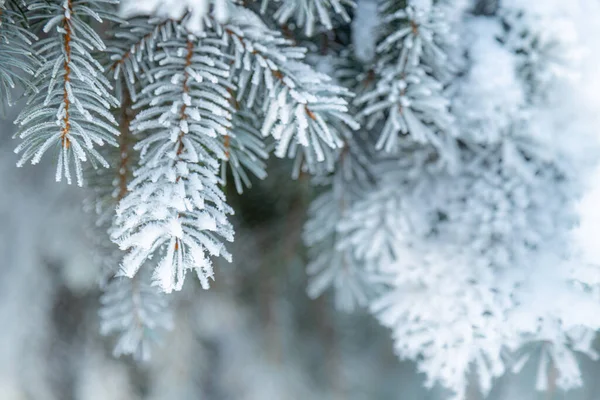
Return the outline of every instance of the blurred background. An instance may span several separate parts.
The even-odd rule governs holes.
[[[312,301],[306,294],[305,260],[300,234],[312,188],[305,179],[296,182],[276,176],[289,173],[288,166],[271,165],[272,173],[267,180],[256,184],[241,202],[235,193],[228,193],[236,210],[237,238],[231,247],[235,262],[217,266],[216,280],[210,291],[201,290],[196,279],[188,279],[182,292],[169,297],[174,311],[174,329],[159,333],[149,362],[138,363],[127,357],[112,357],[114,338],[99,335],[100,256],[95,241],[94,215],[83,212],[82,202],[89,193],[82,189],[54,183],[52,166],[15,168],[17,158],[12,151],[13,115],[8,115],[0,124],[0,320],[0,400],[113,400],[146,399],[258,400],[285,399],[380,399],[425,400],[444,399],[446,394],[438,388],[426,391],[423,378],[412,363],[399,361],[394,354],[389,333],[371,317],[362,313],[348,315],[335,311],[328,296]],[[564,393],[552,387],[545,393],[535,392],[535,355],[519,375],[508,374],[497,382],[489,398],[493,400],[593,400],[600,399],[600,365],[581,356],[585,386],[581,390]],[[474,389],[468,400],[481,399]],[[281,189],[281,182],[289,182],[289,188]],[[272,190],[276,181],[279,190]]]

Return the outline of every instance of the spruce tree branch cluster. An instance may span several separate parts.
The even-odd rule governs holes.
[[[189,2],[125,0],[119,13],[118,0],[0,0],[0,106],[14,104],[14,94],[23,95],[26,103],[16,120],[18,165],[39,164],[44,157],[56,165],[55,180],[91,187],[103,256],[101,333],[117,335],[115,355],[128,354],[146,360],[159,333],[172,327],[170,304],[165,294],[182,290],[188,272],[193,272],[204,289],[210,288],[219,259],[233,260],[228,248],[235,235],[229,185],[243,197],[252,184],[271,175],[267,158],[289,159],[292,178],[309,174],[315,190],[302,237],[307,249],[310,298],[333,290],[337,307],[347,312],[363,307],[391,332],[397,356],[415,361],[430,387],[439,383],[460,399],[466,398],[469,376],[475,371],[481,393],[489,394],[495,378],[525,365],[530,353],[523,350],[533,343],[540,354],[538,389],[547,387],[549,364],[557,371],[556,385],[567,390],[582,383],[574,351],[597,357],[592,344],[600,325],[597,284],[588,269],[578,265],[570,242],[584,173],[590,167],[571,150],[571,142],[584,143],[585,136],[574,120],[584,113],[568,106],[569,68],[577,68],[570,51],[578,42],[565,33],[577,31],[554,12],[561,7],[533,5],[524,0],[488,1],[446,0],[339,0],[208,1],[196,9]],[[572,316],[564,306],[548,301],[548,287],[556,288],[562,302],[577,304],[584,312]],[[565,146],[564,131],[576,138]]]

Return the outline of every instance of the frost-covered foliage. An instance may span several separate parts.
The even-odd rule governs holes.
[[[159,293],[157,288],[150,285],[149,280],[144,281],[144,277],[137,276],[132,279],[118,278],[109,283],[101,299],[102,307],[99,312],[102,319],[101,334],[119,333],[119,338],[114,349],[115,357],[124,354],[130,354],[138,359],[146,361],[150,358],[152,345],[156,340],[156,334],[161,329],[170,329],[172,325],[172,316],[164,311],[167,307],[167,299]]]
[[[118,134],[116,123],[109,110],[119,104],[110,92],[112,88],[107,78],[103,74],[103,67],[92,55],[92,51],[103,51],[106,47],[102,40],[89,24],[89,19],[101,22],[105,19],[114,21],[115,17],[110,11],[111,4],[115,4],[115,0],[97,0],[89,2],[69,0],[62,2],[52,2],[36,1],[28,3],[30,23],[41,23],[43,32],[49,35],[35,43],[34,51],[43,61],[35,73],[33,85],[36,89],[31,95],[27,104],[16,121],[21,128],[15,136],[23,140],[15,151],[21,154],[19,166],[29,161],[36,165],[48,149],[58,147],[56,180],[60,181],[64,176],[69,184],[72,179],[71,169],[73,168],[78,185],[83,186],[82,163],[89,160],[93,165],[109,166],[94,146],[112,145],[116,143],[114,136]]]
[[[311,261],[306,268],[312,278],[307,291],[311,297],[319,297],[330,285],[335,288],[335,301],[338,308],[347,311],[352,311],[358,306],[366,306],[371,299],[376,288],[371,282],[363,261],[359,261],[344,241],[344,237],[341,231],[344,219],[356,201],[372,188],[374,180],[369,164],[372,160],[365,148],[368,144],[349,138],[340,158],[336,172],[331,177],[315,179],[320,184],[329,187],[313,201],[309,210],[309,219],[306,224],[304,234],[304,241],[311,249]]]
[[[420,370],[428,375],[428,384],[440,383],[454,392],[455,399],[465,398],[469,374],[474,366],[481,392],[489,394],[494,378],[522,365],[527,356],[510,356],[529,343],[542,343],[537,389],[544,390],[552,384],[568,390],[582,383],[574,352],[582,352],[594,358],[593,340],[598,326],[596,280],[572,270],[581,261],[571,255],[569,236],[577,220],[574,207],[581,192],[580,175],[589,165],[572,146],[564,146],[564,132],[580,144],[589,139],[588,128],[569,123],[571,106],[559,96],[573,81],[568,72],[577,70],[572,50],[578,45],[573,24],[555,5],[535,7],[518,1],[504,2],[489,16],[477,15],[475,9],[461,8],[462,2],[418,2],[384,1],[379,13],[383,23],[372,69],[379,80],[356,100],[366,127],[381,132],[376,148],[397,154],[398,161],[385,161],[379,166],[377,188],[363,195],[338,229],[356,259],[383,278],[387,291],[369,305],[382,324],[391,328],[398,356],[416,360]],[[581,312],[574,315],[561,304],[576,304]],[[551,368],[558,372],[554,379],[546,374]]]
[[[151,343],[171,328],[174,302],[164,294],[183,290],[187,272],[194,272],[205,290],[220,272],[223,260],[231,262],[235,227],[245,221],[233,213],[246,208],[260,179],[279,180],[269,190],[281,197],[298,194],[291,187],[314,188],[302,236],[307,249],[308,295],[316,298],[332,287],[337,307],[347,312],[363,308],[391,331],[397,356],[413,361],[426,376],[426,386],[447,388],[454,399],[466,399],[469,386],[488,396],[497,377],[526,367],[530,359],[537,361],[537,390],[570,389],[584,384],[575,353],[597,358],[593,343],[600,325],[598,254],[590,250],[598,215],[592,211],[598,190],[586,191],[600,152],[596,133],[598,100],[593,23],[600,10],[584,1],[458,0],[271,0],[241,2],[226,0],[146,1],[132,0],[17,0],[0,2],[0,84],[3,106],[14,103],[8,91],[24,91],[27,103],[16,120],[20,164],[40,162],[45,153],[55,151],[56,179],[91,187],[88,207],[97,212],[97,244],[103,267],[97,277],[103,290],[100,332],[117,336],[114,352],[149,360]],[[292,233],[302,211],[281,221],[284,240],[298,240]],[[298,247],[291,244],[283,253],[287,261]],[[185,385],[176,396],[192,396]],[[281,175],[274,168],[285,165],[290,169]]]
[[[95,237],[96,257],[101,268],[100,284],[103,294],[100,300],[101,305],[99,313],[101,319],[100,332],[104,335],[115,335],[117,339],[112,354],[119,356],[123,354],[131,355],[137,360],[146,361],[150,358],[152,345],[160,340],[164,332],[172,328],[172,317],[168,299],[157,287],[151,285],[150,274],[146,271],[130,279],[115,276],[119,270],[119,262],[122,255],[117,246],[106,235]],[[133,170],[139,158],[133,148],[133,139],[130,129],[133,117],[132,102],[130,92],[122,91],[122,110],[114,117],[119,121],[120,133],[118,147],[107,148],[103,155],[111,165],[109,169],[96,169],[90,179],[93,189],[92,195],[86,202],[86,206],[96,214],[96,223],[97,229],[110,232],[114,230],[115,216],[114,209],[128,193],[128,184],[132,181]]]
[[[256,139],[270,135],[275,143],[275,155],[295,157],[299,168],[315,169],[317,164],[325,162],[333,169],[334,151],[343,143],[337,130],[357,124],[345,113],[347,109],[344,88],[327,83],[328,77],[318,73],[302,62],[304,51],[291,46],[289,41],[269,29],[250,11],[235,8],[235,13],[225,25],[209,18],[205,19],[203,33],[191,34],[182,25],[174,27],[169,24],[131,35],[133,49],[144,50],[156,44],[156,50],[150,50],[147,71],[138,61],[124,59],[136,56],[131,47],[121,46],[121,55],[115,54],[115,77],[130,80],[128,86],[135,86],[135,75],[149,81],[138,95],[132,109],[140,110],[131,126],[132,132],[141,137],[134,148],[140,152],[140,163],[128,193],[119,204],[114,239],[126,253],[120,273],[131,278],[144,263],[158,253],[161,260],[155,268],[154,281],[166,292],[181,290],[187,270],[195,270],[203,286],[207,288],[213,276],[210,256],[230,257],[221,240],[233,241],[233,232],[226,216],[232,212],[219,185],[224,181],[218,172],[220,163],[232,160],[230,164],[238,191],[242,191],[242,181],[248,182],[246,169],[264,178],[265,145]],[[249,121],[243,108],[253,109],[264,118],[260,128]],[[159,42],[154,38],[161,33],[166,40]],[[333,121],[341,121],[341,127],[334,126]]]
[[[334,18],[340,19],[342,23],[346,23],[350,22],[350,17],[347,9],[355,8],[355,3],[351,0],[261,0],[261,13],[265,13],[273,11],[273,17],[276,22],[280,24],[294,23],[298,26],[303,27],[304,34],[311,37],[315,32],[318,25],[322,25],[323,29],[330,30],[334,28]]]
[[[164,44],[154,59],[157,64],[148,72],[154,75],[154,82],[146,86],[134,106],[135,109],[143,108],[132,123],[132,131],[144,137],[136,143],[136,149],[140,151],[140,166],[134,173],[135,177],[130,184],[129,193],[119,202],[114,239],[122,250],[126,250],[121,272],[124,276],[133,277],[143,263],[152,258],[155,251],[162,257],[155,269],[154,280],[166,293],[182,288],[187,270],[194,270],[205,288],[213,274],[209,256],[228,255],[220,242],[221,238],[231,241],[234,235],[226,216],[233,211],[225,204],[225,198],[218,184],[217,172],[220,158],[224,158],[224,150],[218,147],[217,137],[224,136],[231,125],[231,112],[225,80],[228,75],[227,64],[210,58],[214,54],[219,55],[219,48],[210,45],[210,36],[202,43],[191,37],[179,36]]]
[[[23,14],[19,13],[19,9],[24,5],[19,1],[2,1],[0,4],[0,62],[4,67],[0,72],[0,88],[3,95],[0,99],[0,108],[4,113],[7,106],[12,105],[12,93],[18,86],[22,91],[23,87],[35,91],[36,87],[31,84],[30,80],[38,61],[35,55],[30,48],[36,36],[27,30],[26,23],[23,18]]]

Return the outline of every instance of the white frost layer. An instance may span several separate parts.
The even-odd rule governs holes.
[[[177,19],[181,18],[186,12],[191,13],[187,23],[187,28],[193,32],[201,31],[203,27],[202,19],[208,12],[211,6],[214,6],[213,14],[217,20],[222,21],[227,20],[229,4],[228,0],[121,0],[121,15],[124,17],[129,17],[141,15],[151,15]]]
[[[375,50],[377,38],[377,29],[379,25],[378,4],[377,0],[358,0],[355,15],[352,24],[352,38],[355,54],[358,59],[365,62],[371,61],[375,55]]]

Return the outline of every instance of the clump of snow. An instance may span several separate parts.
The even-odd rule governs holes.
[[[358,0],[355,15],[352,21],[352,38],[355,54],[358,59],[364,62],[369,62],[374,58],[377,38],[377,29],[379,25],[378,4],[377,0]]]
[[[473,63],[465,80],[461,85],[460,93],[455,104],[456,109],[463,119],[468,130],[462,133],[471,139],[483,144],[496,143],[516,118],[524,103],[524,93],[516,74],[516,64],[515,55],[499,43],[498,38],[501,33],[501,26],[497,20],[482,17],[474,18],[468,22],[466,33],[471,42],[469,57]]]
[[[123,17],[130,17],[140,15],[152,15],[175,19],[176,20],[182,18],[186,12],[190,12],[186,27],[193,32],[197,32],[203,30],[203,23],[202,19],[207,15],[212,5],[213,8],[213,16],[219,21],[225,21],[229,14],[228,9],[230,5],[229,0],[121,0],[121,13]]]

